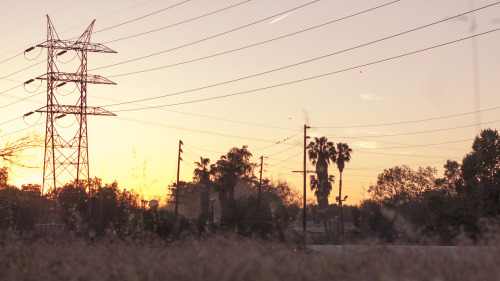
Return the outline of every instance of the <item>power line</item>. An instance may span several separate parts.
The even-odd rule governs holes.
[[[45,61],[41,61],[32,65],[19,70],[5,76],[1,77],[0,78],[0,79],[4,79],[18,73],[31,68],[41,64],[44,63],[45,63]]]
[[[297,7],[274,15],[236,28],[214,35],[192,42],[173,48],[162,51],[144,56],[117,63],[92,69],[91,71],[100,69],[107,68],[128,63],[135,61],[140,60],[154,56],[168,52],[199,43],[225,35],[245,28],[256,24],[270,19],[275,17],[307,6],[319,1],[320,0],[316,0]]]
[[[209,150],[201,148],[188,144],[185,145],[185,146],[194,148],[195,149],[207,152],[222,154],[224,154],[227,152],[223,152],[217,151]]]
[[[379,166],[375,167],[371,167],[353,168],[348,169],[351,171],[378,171],[381,169],[387,169],[387,166]],[[413,166],[419,166],[421,167],[426,165],[445,164],[441,161],[437,162],[435,161],[433,162],[423,162],[418,163],[404,164],[404,165],[412,167]],[[350,175],[353,176],[355,175]]]
[[[249,45],[242,47],[219,53],[203,57],[182,62],[143,70],[109,76],[110,78],[142,73],[172,67],[194,62],[203,60],[231,53],[253,47],[272,42],[281,39],[296,35],[305,32],[334,23],[356,16],[375,10],[400,1],[400,0],[390,2],[379,6],[356,13],[315,26],[298,31],[281,36]]]
[[[146,99],[138,100],[133,102],[144,101],[184,93],[216,86],[233,82],[257,76],[284,69],[290,67],[295,66],[315,60],[325,58],[325,57],[337,54],[358,48],[395,37],[424,28],[446,21],[452,19],[457,18],[470,13],[496,5],[500,2],[497,2],[492,4],[467,12],[435,22],[422,26],[400,33],[354,47],[320,57],[310,60],[291,65],[257,74],[236,79],[204,87],[182,92]],[[377,7],[353,14],[349,16],[307,29],[293,33],[294,34],[302,32],[328,24],[361,14],[376,9],[392,4],[399,1],[393,1]],[[107,106],[112,106],[125,104],[132,103],[130,102],[121,102],[121,103],[106,105]],[[4,77],[5,78],[14,74],[23,71],[21,70]],[[109,29],[126,23],[119,24],[112,27],[106,28]],[[289,34],[278,38],[281,38],[292,35]],[[151,15],[163,10],[160,10],[150,14]],[[264,42],[276,40],[275,38]],[[22,70],[30,68],[36,65],[29,67]],[[262,44],[262,42],[253,45]],[[183,64],[181,63],[175,64],[176,65]],[[238,5],[244,3],[244,2],[237,4]],[[226,9],[234,6],[231,6],[224,9]],[[138,18],[139,19],[145,17],[145,16]],[[119,74],[114,76],[120,76]],[[133,21],[138,19],[134,19]]]
[[[41,125],[46,125],[43,123],[38,123],[40,124],[33,125],[27,128],[22,129],[9,133],[2,135],[0,137],[3,137],[15,134],[19,132],[31,129],[35,127],[37,127]],[[18,119],[17,117],[16,119]]]
[[[173,24],[169,25],[159,28],[148,31],[125,37],[105,42],[106,43],[111,43],[127,39],[133,38],[144,35],[162,30],[176,26],[189,22],[206,17],[207,16],[215,14],[235,7],[246,3],[251,1],[253,0],[247,0],[242,2],[220,9],[212,12],[186,20]]]
[[[271,157],[282,153],[289,150],[297,147],[303,144],[299,143],[298,143],[285,149],[280,151],[273,154],[271,154],[268,156],[266,157]]]
[[[11,31],[19,28],[35,21],[41,18],[43,18],[46,16],[41,16],[29,21],[24,23],[17,26],[4,31],[0,32],[0,35],[2,35]],[[78,2],[77,2],[52,12],[50,12],[50,14],[54,14],[59,12],[70,8],[79,4],[87,1],[88,0],[83,0]]]
[[[278,71],[297,66],[339,54],[384,41],[390,39],[425,28],[471,13],[475,11],[489,7],[499,3],[499,2],[486,6],[442,20],[428,24],[402,32],[376,40],[339,51],[293,64],[258,73],[234,79],[189,90],[148,98],[132,101],[105,105],[102,107],[107,107],[121,105],[138,102],[148,101],[161,98],[197,91],[209,88],[223,85],[247,79]],[[395,2],[390,2],[390,3],[345,17],[340,20],[356,15],[394,3]],[[138,71],[129,73],[130,74],[134,74],[143,72],[145,71]],[[169,65],[171,66],[183,64],[187,62],[181,62],[181,63]],[[362,65],[354,68],[362,67],[367,65]],[[121,76],[121,75],[110,76],[112,77]],[[158,69],[157,67],[152,70]],[[352,69],[347,69],[346,71]],[[378,63],[376,62],[371,64]]]
[[[386,141],[376,140],[376,142],[381,143],[391,144],[396,145],[405,145],[405,144],[397,142],[390,142]],[[456,149],[447,147],[432,147],[435,149],[448,150],[452,150],[456,151],[460,150],[461,151],[460,149]],[[360,138],[352,138],[354,139],[368,141],[372,141],[374,140],[367,139],[363,137],[358,137]],[[331,136],[327,138],[336,138]],[[340,138],[339,136],[338,138]]]
[[[188,128],[177,126],[163,124],[146,121],[139,120],[121,117],[116,117],[116,118],[121,120],[133,122],[150,125],[168,128],[173,129],[193,132],[205,134],[221,136],[225,137],[241,139],[255,141],[272,143],[275,141],[256,138],[246,137],[235,135],[225,134],[207,131],[196,129]]]
[[[189,1],[191,0],[188,0],[181,3],[162,9],[156,11],[141,17],[121,23],[111,27],[105,28],[104,29],[93,32],[93,33],[97,33],[124,25],[131,22],[137,21],[137,20],[151,16],[160,12],[174,7]],[[114,12],[98,18],[98,19],[102,19],[122,12],[141,6],[150,2],[156,1],[154,0],[150,0],[127,8],[116,12]],[[69,31],[85,24],[81,24],[79,25],[74,27],[63,31],[63,33]],[[1,55],[0,56],[13,52],[14,50],[7,53],[5,53]],[[84,0],[80,2],[83,2],[88,0]],[[67,8],[73,6],[72,4],[71,6],[65,8]],[[37,43],[33,44],[31,45],[36,45]],[[18,56],[17,54],[13,57]],[[8,60],[11,58],[7,59]],[[1,63],[4,61],[0,62]]]
[[[97,33],[104,31],[131,23],[139,20],[165,11],[181,5],[190,1],[192,0],[186,0],[184,1],[165,8],[158,10],[140,17],[112,26],[93,32],[94,34]],[[110,43],[108,42],[104,42],[103,44]]]
[[[10,91],[20,87],[24,85],[23,84],[19,84],[21,85],[18,85],[7,90],[5,90],[1,92],[0,91],[0,96],[2,96],[13,97],[15,96],[11,96],[4,93],[6,93]],[[16,96],[15,98],[17,98]]]
[[[230,119],[211,116],[207,116],[207,115],[185,112],[173,110],[170,110],[162,109],[169,112],[171,112],[200,117],[206,118],[223,121],[241,124],[249,125],[253,126],[264,127],[272,129],[284,130],[289,131],[296,131],[298,130],[287,128],[274,126],[263,124],[242,121]]]
[[[264,87],[240,92],[206,98],[182,102],[163,105],[119,110],[115,110],[114,112],[119,112],[134,111],[166,107],[182,105],[195,103],[231,97],[275,88],[299,83],[337,74],[344,72],[385,62],[416,54],[434,49],[456,43],[469,39],[498,31],[500,28],[494,29],[481,33],[436,45],[430,47],[391,57],[385,59],[379,60],[340,70],[318,75],[282,83]],[[185,91],[163,96],[162,97],[181,94],[187,92],[196,91],[194,90]],[[217,84],[204,87],[205,88],[212,87]],[[140,100],[142,101],[156,98],[154,98]],[[138,101],[132,101],[129,103],[136,102]]]
[[[0,125],[3,125],[14,121],[20,119],[24,117],[21,116],[19,117],[17,117],[9,120],[2,123],[0,123]]]
[[[4,61],[0,61],[0,64],[8,61],[14,58],[23,54],[25,53],[23,52],[21,53],[19,53],[8,58],[3,60]]]
[[[34,97],[43,93],[44,92],[41,92],[34,94],[30,96],[23,98],[20,99],[11,103],[1,106],[0,105],[0,109],[3,108],[7,107],[20,102],[25,100],[29,100],[30,98]]]
[[[474,114],[480,112],[484,112],[489,111],[496,110],[500,109],[500,107],[492,107],[494,108],[483,109],[478,111],[474,111],[468,112],[449,115],[435,117],[422,119],[398,122],[384,123],[375,124],[359,125],[342,126],[326,127],[319,127],[315,126],[312,128],[323,129],[344,129],[351,128],[374,127],[388,126],[397,125],[401,125],[406,124],[423,122],[432,121],[457,117]]]
[[[414,158],[412,157],[421,158],[426,158],[441,159],[448,158],[448,156],[444,156],[428,155],[415,154],[399,153],[388,153],[384,152],[368,151],[362,151],[356,150],[356,152],[363,153],[374,154],[381,155],[396,156],[400,156]]]
[[[286,140],[291,139],[302,133],[302,131],[298,131],[297,133],[285,139],[285,141],[279,141],[273,144],[266,146],[258,148],[252,149],[252,151],[256,151],[268,148],[282,143],[294,146],[293,144],[288,144],[290,143],[285,142]]]
[[[362,152],[367,151],[378,150],[383,149],[381,150],[388,149],[401,149],[406,148],[421,147],[425,147],[435,145],[442,145],[447,144],[458,143],[468,141],[472,141],[469,139],[464,139],[462,140],[457,140],[444,142],[429,144],[411,145],[396,147],[391,147],[371,148],[359,149],[355,150],[358,152],[360,151]]]
[[[451,130],[461,129],[463,128],[474,127],[478,124],[476,122],[475,124],[467,125],[438,129],[422,131],[410,132],[403,133],[389,134],[374,135],[360,136],[335,136],[335,138],[351,138],[355,139],[364,138],[374,138],[385,137],[404,136],[409,135],[422,134],[440,132]],[[493,121],[486,122],[478,123],[480,124],[478,125],[482,125],[500,122],[500,120],[495,120]]]

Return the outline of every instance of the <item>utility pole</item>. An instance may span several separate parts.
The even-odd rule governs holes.
[[[307,135],[307,131],[310,127],[305,124],[304,125],[304,147],[303,168],[303,246],[305,251],[307,243],[306,236],[306,227],[307,229],[306,222],[306,189],[307,191],[306,184],[306,156],[307,148],[306,150],[307,144],[307,139],[309,138]]]
[[[260,159],[261,159],[260,170],[260,180],[258,192],[258,205],[260,209],[261,195],[262,182],[263,166],[263,162],[264,156],[261,156]]]
[[[117,52],[101,44],[89,43],[95,21],[95,19],[76,41],[61,40],[58,35],[48,15],[47,16],[47,40],[36,47],[47,48],[47,73],[36,78],[40,80],[46,80],[47,87],[46,105],[35,112],[46,113],[46,125],[43,179],[41,194],[43,198],[44,190],[54,190],[54,209],[57,220],[57,188],[70,180],[74,180],[77,185],[84,181],[88,189],[89,203],[89,228],[90,226],[91,210],[90,206],[91,190],[90,186],[87,119],[87,115],[116,116],[112,113],[99,107],[92,107],[87,105],[87,84],[111,84],[117,84],[99,75],[91,75],[87,73],[87,52],[110,53]],[[75,72],[63,72],[58,69],[63,67],[57,65],[57,57],[66,53],[73,50],[80,59],[80,64]],[[69,83],[75,83],[79,91],[78,99],[56,97],[57,88]],[[72,114],[77,122],[79,128],[62,128],[56,125],[57,120]],[[60,104],[64,100],[65,104]]]
[[[307,195],[306,193],[307,189],[306,184],[307,186],[307,182],[306,178],[308,173],[313,173],[317,172],[315,171],[306,170],[307,158],[307,139],[310,138],[307,134],[307,129],[310,129],[311,127],[305,124],[304,127],[304,149],[303,166],[303,170],[301,171],[293,171],[291,172],[299,173],[303,173],[303,238],[303,247],[305,251],[307,243],[306,236],[307,225],[306,221]]]
[[[182,161],[181,154],[183,152],[181,148],[181,147],[183,144],[182,140],[179,140],[178,158],[177,177],[176,185],[175,200],[175,217],[177,217],[178,213],[179,195],[180,190],[179,181],[180,163],[181,159]]]

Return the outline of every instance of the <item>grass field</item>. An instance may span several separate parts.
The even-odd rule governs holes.
[[[313,251],[296,251],[293,245],[282,244],[235,237],[216,236],[203,239],[195,239],[176,242],[168,244],[155,238],[132,241],[110,239],[88,243],[83,240],[73,239],[52,240],[47,239],[8,241],[4,240],[0,241],[0,280],[171,280],[356,280],[498,280],[500,273],[500,250],[492,246],[489,251],[459,254],[412,252],[394,252],[380,246],[370,251],[340,255],[328,255]]]

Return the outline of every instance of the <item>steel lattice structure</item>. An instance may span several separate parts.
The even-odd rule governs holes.
[[[42,193],[46,190],[52,189],[57,198],[57,188],[62,186],[68,180],[76,180],[77,183],[84,182],[88,185],[90,177],[89,172],[89,162],[87,124],[87,115],[94,115],[115,116],[114,114],[99,107],[88,107],[87,102],[87,84],[116,84],[100,75],[88,75],[87,70],[87,52],[110,53],[117,53],[101,44],[89,43],[95,20],[90,25],[76,41],[61,40],[58,35],[48,15],[47,16],[47,41],[37,45],[37,47],[47,48],[47,73],[36,78],[47,82],[47,101],[46,106],[35,111],[47,114],[46,123],[45,146]],[[59,72],[57,56],[69,51],[74,51],[80,60],[79,66],[75,73]],[[77,100],[68,105],[59,104],[56,94],[57,87],[67,83],[75,83],[79,94]],[[65,136],[59,132],[55,121],[67,115],[74,115],[77,125],[64,129],[71,131]],[[91,191],[89,186],[89,197]]]

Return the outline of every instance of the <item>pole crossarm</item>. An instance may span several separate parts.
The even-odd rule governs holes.
[[[44,113],[63,114],[71,114],[78,115],[82,114],[82,109],[80,106],[72,105],[54,105],[50,106],[46,106],[39,109],[34,112]],[[100,107],[95,107],[87,106],[83,109],[85,109],[85,114],[88,115],[111,116],[115,116],[117,115]]]
[[[116,85],[116,83],[102,76],[98,75],[94,75],[88,74],[83,76],[79,74],[75,73],[53,72],[48,73],[38,77],[35,79],[44,80],[49,80],[49,78],[54,81],[67,82],[73,82],[77,83],[79,82],[86,81],[86,83],[95,84],[99,84]]]
[[[35,46],[37,47],[48,48],[64,50],[68,50],[83,51],[101,53],[117,53],[117,52],[108,47],[104,46],[103,44],[97,43],[83,42],[64,40],[56,39],[52,39],[54,40],[49,40],[39,44]]]

